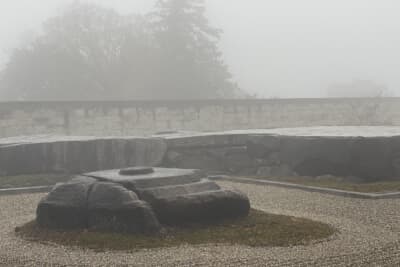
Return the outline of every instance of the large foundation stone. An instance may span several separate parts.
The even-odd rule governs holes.
[[[79,229],[87,227],[88,214],[87,209],[87,198],[91,188],[95,181],[94,179],[87,179],[85,178],[80,180],[76,180],[63,184],[57,184],[53,189],[46,197],[42,199],[37,208],[37,222],[40,226],[53,229]]]
[[[137,195],[133,192],[128,190],[121,185],[113,183],[108,183],[98,182],[93,185],[88,200],[88,228],[92,230],[114,232],[137,233],[141,233],[156,232],[160,230],[160,226],[151,208],[146,202],[140,201]]]
[[[57,185],[39,204],[37,210],[37,220],[40,226],[49,228],[62,229],[87,229],[99,231],[130,233],[151,233],[158,232],[163,224],[172,225],[179,225],[196,222],[214,222],[222,220],[247,216],[250,209],[249,199],[243,194],[239,192],[221,189],[216,183],[207,179],[201,171],[191,170],[156,168],[136,168],[130,169],[102,171],[88,174],[73,179],[68,183]]]

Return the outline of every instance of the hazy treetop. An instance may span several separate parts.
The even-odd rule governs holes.
[[[121,14],[111,8],[89,3],[75,3],[66,7],[62,13],[43,22],[42,33],[27,45],[20,45],[13,53],[0,74],[0,96],[3,101],[71,101],[84,100],[88,101],[99,100],[103,101],[168,99],[173,100],[229,98],[245,97],[249,96],[239,88],[223,59],[218,44],[222,31],[209,23],[205,13],[206,8],[204,0],[158,0],[154,8],[145,15]]]
[[[400,96],[400,77],[397,72],[400,67],[400,33],[400,18],[398,14],[400,2],[395,0],[341,0],[331,1],[309,0],[286,0],[278,1],[254,0],[250,1],[238,0],[208,0],[208,15],[212,23],[224,30],[221,46],[228,64],[242,88],[265,97],[297,97],[324,96],[328,87],[334,83],[345,83],[354,80],[370,80],[384,85],[396,94]],[[6,60],[9,50],[38,31],[40,23],[60,10],[59,7],[71,2],[71,0],[2,0],[0,4],[0,64]],[[120,0],[90,0],[104,5],[114,7],[119,11],[125,13],[149,11],[155,1],[149,0],[136,0],[132,1]]]

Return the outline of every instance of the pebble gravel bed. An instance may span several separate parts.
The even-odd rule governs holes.
[[[270,186],[251,185],[223,182],[220,184],[228,188],[237,188],[248,194],[254,208],[273,213],[307,218],[327,223],[338,229],[338,233],[329,239],[306,246],[298,246],[287,248],[276,247],[268,248],[254,248],[242,246],[214,245],[191,246],[183,245],[179,247],[123,252],[99,252],[50,244],[29,242],[16,237],[14,233],[14,228],[33,219],[37,202],[45,195],[41,193],[5,196],[0,196],[0,266],[400,266],[400,199],[378,200],[362,200],[282,188]]]

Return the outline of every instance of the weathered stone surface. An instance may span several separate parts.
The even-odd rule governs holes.
[[[268,166],[259,168],[257,172],[257,176],[270,177],[290,177],[298,175],[288,166],[286,165],[279,165],[277,166]]]
[[[41,200],[37,208],[36,214],[37,216],[37,223],[42,227],[54,229],[82,229],[87,227],[87,199],[90,189],[93,184],[92,182],[80,182],[77,181],[63,184],[57,184],[49,194],[45,198]]]
[[[400,155],[396,155],[396,153],[392,158],[392,165],[394,173],[394,177],[396,178],[400,178]]]
[[[47,165],[45,160],[48,150],[48,145],[28,144],[24,144],[16,145],[4,146],[0,147],[0,169],[2,174],[6,175],[38,173],[46,173]]]
[[[400,127],[314,127],[312,128],[298,128],[234,131],[215,133],[184,133],[168,135],[156,138],[111,138],[65,137],[11,138],[0,141],[0,175],[62,172],[75,173],[142,165],[201,169],[214,173],[242,174],[240,175],[255,174],[262,168],[275,168],[275,166],[286,165],[293,171],[300,175],[317,176],[329,174],[337,176],[358,176],[369,180],[388,179],[400,176]]]
[[[106,182],[96,182],[92,187],[90,193],[88,197],[88,202],[87,204],[89,209],[94,208],[110,208],[117,207],[124,203],[128,203],[133,202],[139,200],[138,196],[132,191],[128,190],[119,184]]]
[[[120,175],[126,175],[124,176],[135,175],[140,175],[154,173],[154,168],[150,167],[133,167],[129,168],[121,169],[119,172]]]
[[[201,169],[212,173],[215,172],[222,171],[228,173],[240,173],[242,170],[256,167],[256,162],[248,155],[246,146],[234,146],[230,147],[195,147],[191,149],[182,149],[168,150],[166,160],[164,163],[167,166],[180,168]]]
[[[105,171],[74,177],[70,182],[57,185],[39,204],[37,211],[37,222],[43,227],[62,229],[77,229],[86,228],[96,231],[131,233],[152,233],[160,231],[161,227],[160,223],[177,225],[192,222],[211,222],[226,219],[247,216],[250,208],[249,199],[241,193],[233,191],[223,190],[214,182],[204,178],[203,173],[196,170],[154,168],[154,173],[131,175],[121,175],[118,170]]]
[[[225,190],[220,190],[216,191],[207,191],[199,193],[183,195],[172,197],[159,199],[154,202],[153,207],[161,223],[172,225],[177,225],[192,222],[212,222],[225,219],[242,217],[247,216],[250,209],[250,203],[248,198],[244,194],[237,192]]]
[[[169,150],[166,158],[167,160],[163,163],[168,167],[180,168],[187,169],[200,169],[210,171],[216,171],[222,169],[222,163],[219,149],[211,148],[205,149],[207,148],[196,148],[188,150]]]
[[[269,156],[271,154],[280,150],[281,141],[279,137],[280,136],[272,135],[249,135],[246,143],[249,156],[253,158],[265,158]]]
[[[233,173],[238,174],[245,170],[256,167],[256,163],[249,155],[247,151],[247,147],[245,146],[240,146],[242,147],[238,147],[226,148],[222,156],[221,157],[222,169],[227,172],[229,173]]]
[[[197,168],[206,170],[211,173],[218,172],[245,175],[252,175],[258,172],[262,175],[280,176],[295,173],[304,176],[319,176],[324,175],[347,176],[356,176],[369,180],[390,179],[400,176],[400,136],[398,127],[306,127],[302,128],[232,131],[220,133],[197,134],[167,137],[168,151],[164,164],[169,167],[190,168]],[[280,167],[285,165],[285,171]]]
[[[166,136],[164,138],[166,139],[168,147],[172,149],[182,149],[195,147],[198,148],[202,148],[215,147],[213,148],[222,147],[227,147],[242,146],[246,145],[246,142],[248,134],[246,133],[242,133],[228,132],[224,133],[220,132],[221,133],[196,133]]]
[[[106,183],[101,182],[93,184],[88,200],[88,227],[93,230],[100,231],[118,232],[127,233],[148,233],[159,231],[161,227],[151,208],[147,203],[140,201],[135,193],[116,183]]]
[[[155,187],[174,185],[186,184],[195,182],[199,182],[204,176],[203,172],[199,170],[174,169],[158,168],[154,168],[154,173],[145,174],[137,175],[121,175],[118,170],[113,170],[103,171],[91,173],[86,174],[86,176],[92,177],[100,181],[104,181],[118,183],[123,185],[127,188],[134,191],[141,189]]]
[[[161,227],[152,209],[146,202],[140,201],[136,201],[134,202],[121,204],[121,205],[112,209],[108,208],[94,208],[89,210],[89,221],[88,226],[90,230],[105,232],[113,232],[135,234],[146,234],[160,232]]]
[[[80,176],[76,176],[72,177],[70,181],[68,182],[71,183],[92,183],[97,182],[97,180],[93,178],[86,176],[78,175]]]
[[[165,198],[177,197],[178,196],[197,193],[209,191],[216,191],[222,189],[216,183],[207,179],[203,179],[199,182],[186,184],[175,185],[171,186],[156,187],[139,190],[138,189],[138,193],[142,199],[152,204],[156,202],[157,200]]]
[[[399,137],[371,137],[367,138],[355,137],[315,137],[281,136],[281,141],[279,150],[275,153],[280,162],[288,166],[296,173],[303,176],[319,176],[324,175],[347,176],[355,176],[370,180],[388,179],[397,175],[396,162],[396,155],[400,149],[399,142]],[[253,143],[251,147],[262,147],[262,143],[258,144],[254,138]],[[268,154],[267,150],[264,155]]]
[[[157,138],[139,138],[135,137],[119,138],[66,137],[49,137],[18,143],[0,144],[0,173],[4,175],[34,174],[47,173],[79,173],[106,169],[121,168],[140,165],[151,166],[157,166],[161,165],[167,149],[166,143],[163,139]]]

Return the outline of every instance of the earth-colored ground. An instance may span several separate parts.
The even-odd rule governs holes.
[[[247,185],[231,183],[222,183],[227,187],[236,187],[249,195],[254,208],[271,213],[307,218],[330,224],[340,231],[330,239],[324,242],[307,246],[260,248],[241,246],[215,245],[201,245],[197,246],[185,245],[178,247],[134,251],[128,252],[100,252],[64,247],[52,244],[28,242],[20,239],[14,233],[15,227],[33,219],[35,207],[43,194],[7,196],[0,197],[0,266],[7,266],[400,266],[400,199],[384,200],[364,200],[341,197],[268,186]]]

